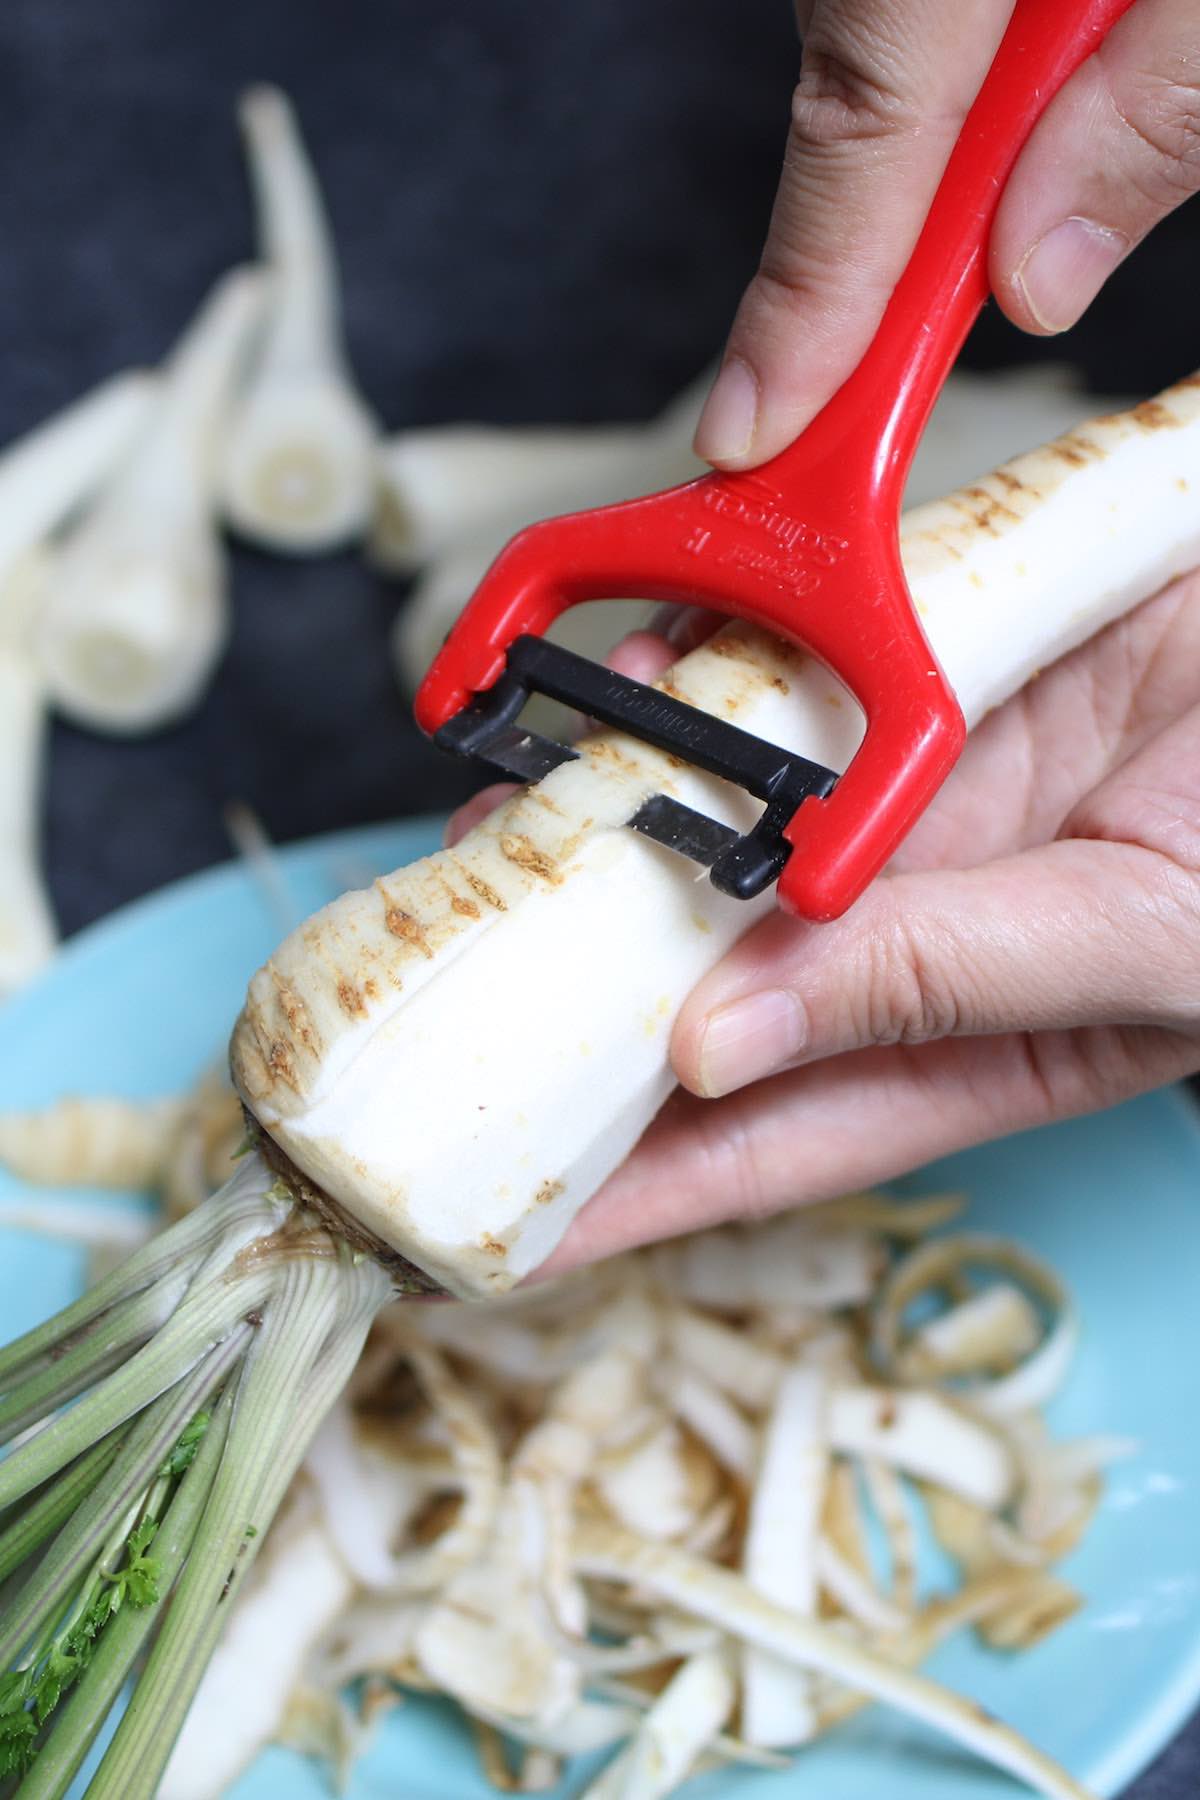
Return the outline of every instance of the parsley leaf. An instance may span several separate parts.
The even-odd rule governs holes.
[[[210,1422],[211,1414],[203,1410],[198,1412],[184,1429],[171,1452],[158,1469],[159,1478],[175,1477],[183,1474],[193,1461]]]

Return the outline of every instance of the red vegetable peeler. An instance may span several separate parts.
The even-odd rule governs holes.
[[[746,899],[776,880],[784,909],[815,921],[844,913],[885,864],[950,772],[965,739],[962,714],[916,618],[900,560],[898,526],[903,487],[922,429],[963,341],[987,296],[986,247],[1000,194],[1023,143],[1054,94],[1127,9],[1133,0],[1017,0],[1010,24],[953,152],[914,251],[861,365],[792,446],[752,473],[712,473],[656,495],[541,522],[516,535],[497,558],[432,664],[416,698],[417,721],[437,744],[507,775],[536,781],[575,751],[520,729],[517,719],[531,692],[540,691],[726,777],[767,803],[757,825],[742,835],[663,795],[650,799],[628,823],[707,866],[718,889]],[[603,598],[642,598],[700,604],[765,626],[817,656],[855,695],[867,717],[866,736],[842,776],[545,641],[540,634],[570,605]]]

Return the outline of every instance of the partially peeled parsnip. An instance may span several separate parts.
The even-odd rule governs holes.
[[[369,547],[372,559],[387,572],[406,574],[476,538],[486,539],[480,573],[513,530],[536,519],[581,507],[633,497],[702,473],[706,467],[690,447],[711,371],[707,371],[650,422],[592,426],[500,426],[461,424],[403,431],[381,444],[377,452],[378,498]]]
[[[124,452],[152,408],[155,383],[151,376],[138,372],[113,377],[0,454],[0,896],[0,998],[22,984],[50,959],[57,935],[38,859],[38,819],[44,744],[44,682],[33,649],[35,619],[44,594],[48,555],[39,541],[71,512]]]
[[[354,385],[342,344],[336,260],[321,197],[289,100],[278,89],[260,85],[243,96],[239,111],[257,210],[259,254],[274,274],[272,300],[260,353],[229,426],[222,453],[222,495],[226,519],[242,536],[278,552],[313,555],[362,536],[374,505],[377,425]]]
[[[216,524],[214,500],[215,453],[231,392],[261,314],[267,283],[261,272],[243,267],[219,280],[165,367],[159,404],[148,427],[64,541],[53,562],[36,643],[53,703],[72,721],[103,731],[130,735],[164,725],[185,713],[201,695],[225,643],[228,627],[224,556]]]
[[[749,904],[723,898],[695,868],[624,825],[645,797],[660,790],[744,828],[756,814],[754,802],[639,742],[610,731],[582,743],[580,757],[509,801],[458,844],[332,903],[293,934],[255,977],[233,1039],[233,1074],[247,1104],[305,1186],[355,1230],[462,1297],[503,1292],[548,1257],[577,1211],[628,1153],[672,1088],[670,1026],[691,987],[775,900],[770,893]],[[1126,414],[1103,418],[905,520],[904,563],[923,624],[971,724],[1047,665],[1200,561],[1200,377]],[[812,659],[737,623],[671,670],[672,690],[697,706],[839,769],[850,759],[862,725],[837,683]]]

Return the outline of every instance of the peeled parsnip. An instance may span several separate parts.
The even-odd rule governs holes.
[[[232,1043],[235,1082],[303,1190],[332,1205],[341,1226],[462,1297],[503,1292],[547,1257],[580,1207],[627,1154],[672,1088],[668,1041],[674,1016],[694,983],[774,901],[769,893],[750,905],[722,897],[692,866],[624,827],[647,795],[660,790],[745,827],[755,805],[637,741],[606,732],[532,790],[521,791],[457,845],[335,901],[297,930],[255,977]],[[1127,414],[1102,419],[907,518],[903,536],[905,566],[926,630],[971,723],[1034,673],[1200,561],[1200,377]],[[701,708],[836,767],[845,767],[861,731],[857,710],[816,662],[742,625],[733,625],[671,670],[672,689]]]
[[[171,1099],[147,1101],[67,1096],[40,1109],[0,1113],[0,1162],[22,1181],[42,1185],[74,1185],[119,1189],[148,1189],[160,1179],[173,1138],[186,1115],[187,1102]]]
[[[691,442],[703,400],[700,383],[694,383],[649,424],[511,427],[465,424],[406,431],[381,444],[377,453],[378,497],[369,548],[373,559],[388,572],[408,573],[479,536],[490,546],[480,571],[512,532],[535,518],[649,492],[701,473],[705,466],[692,451]]]
[[[298,1684],[306,1657],[352,1597],[354,1579],[336,1553],[303,1488],[274,1523],[263,1553],[209,1664],[157,1790],[157,1800],[212,1800],[226,1790],[276,1733],[290,1693]]]
[[[703,472],[690,446],[712,371],[707,371],[650,424],[568,430],[454,427],[401,434],[380,448],[380,500],[370,549],[381,568],[401,572],[427,565],[394,625],[393,652],[402,689],[414,691],[447,631],[507,538],[528,523],[553,514],[652,491]],[[1052,366],[988,376],[955,373],[945,387],[917,450],[905,502],[914,506],[961,486],[1003,461],[1074,426],[1097,407],[1076,386],[1069,370]],[[570,611],[552,633],[583,655],[602,657],[622,633],[643,624],[650,609],[639,602],[618,602]],[[538,728],[550,729],[550,702],[539,702]]]
[[[3,735],[3,752],[0,756],[0,999],[30,979],[53,956],[57,934],[38,856],[39,819],[45,728],[43,680],[31,647],[32,617],[44,588],[47,556],[40,548],[31,550],[0,578],[0,731]]]
[[[816,1615],[818,1596],[817,1551],[830,1457],[827,1421],[828,1381],[822,1369],[799,1361],[786,1372],[764,1427],[757,1483],[751,1494],[743,1558],[743,1575],[758,1592],[807,1617]],[[743,1651],[742,1730],[751,1745],[772,1746],[803,1743],[813,1736],[818,1726],[809,1675],[752,1646]]]
[[[0,455],[0,781],[0,997],[23,983],[50,958],[57,937],[38,862],[37,842],[44,732],[44,681],[34,653],[34,622],[44,594],[48,558],[39,541],[71,512],[124,452],[152,408],[155,384],[151,376],[138,372],[112,377]]]
[[[402,433],[379,449],[379,494],[370,547],[373,559],[388,572],[405,573],[425,564],[424,571],[395,622],[391,648],[401,690],[413,692],[451,624],[509,536],[532,521],[576,508],[635,496],[697,476],[705,470],[690,445],[712,372],[708,369],[649,423],[610,426],[509,428],[463,425]],[[651,609],[640,601],[581,608],[552,633],[583,654],[601,658],[621,634],[645,624]],[[562,733],[566,710],[539,696],[528,713],[529,722],[546,731]]]
[[[222,493],[226,517],[243,536],[277,551],[308,555],[333,548],[364,533],[374,504],[376,423],[355,388],[342,345],[335,255],[315,175],[305,152],[291,104],[279,90],[262,85],[244,95],[239,111],[257,210],[260,256],[275,274],[272,302],[259,357],[229,426],[223,449]]]
[[[214,454],[230,393],[264,303],[265,279],[258,270],[236,269],[217,284],[170,358],[154,419],[63,543],[50,572],[36,641],[52,701],[71,719],[96,729],[121,734],[150,730],[182,715],[200,695],[223,648],[227,631],[224,561],[214,515]]]

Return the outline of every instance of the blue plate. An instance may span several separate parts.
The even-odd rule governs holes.
[[[1115,1471],[1096,1525],[1066,1571],[1090,1598],[1083,1614],[1036,1650],[1010,1659],[958,1641],[935,1657],[930,1670],[1015,1724],[1101,1795],[1116,1795],[1174,1733],[1200,1697],[1200,1128],[1184,1094],[1164,1091],[1096,1117],[1025,1135],[947,1161],[901,1186],[966,1189],[974,1223],[1013,1234],[1045,1255],[1067,1278],[1080,1301],[1086,1338],[1068,1390],[1054,1407],[1059,1432],[1112,1431],[1138,1439],[1141,1453]],[[249,977],[281,935],[278,922],[239,866],[195,877],[131,907],[72,941],[44,979],[0,1012],[0,1107],[35,1105],[71,1091],[153,1095],[179,1091],[220,1051]],[[878,1708],[780,1774],[730,1771],[704,1777],[688,1788],[689,1800],[801,1800],[1001,1800],[1015,1788]],[[466,1732],[449,1707],[413,1700],[393,1714],[350,1783],[348,1800],[493,1800]],[[435,847],[439,822],[428,820],[335,835],[283,852],[283,867],[297,915]],[[4,1338],[27,1327],[73,1296],[81,1277],[81,1258],[67,1246],[3,1233],[0,1287]],[[236,1800],[317,1800],[329,1791],[315,1768],[289,1753],[271,1750],[236,1784]]]

